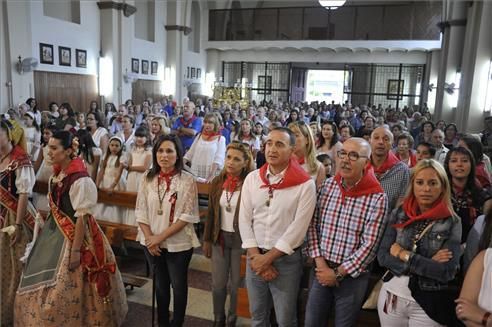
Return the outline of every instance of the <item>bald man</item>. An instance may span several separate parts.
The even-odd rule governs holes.
[[[381,126],[375,129],[371,135],[370,142],[372,151],[371,158],[371,163],[374,168],[375,174],[386,194],[388,198],[388,212],[391,212],[396,206],[398,199],[403,198],[409,182],[410,171],[407,165],[399,160],[391,150],[394,139],[393,135],[388,127]]]
[[[361,307],[369,280],[368,266],[374,260],[384,229],[387,204],[387,198],[370,165],[367,164],[371,155],[371,148],[368,142],[361,138],[350,138],[343,143],[342,149],[337,152],[337,166],[339,170],[335,177],[327,179],[320,187],[315,212],[308,230],[308,252],[315,262],[315,277],[308,297],[305,326],[328,326],[328,313],[335,309],[335,326],[354,326]]]

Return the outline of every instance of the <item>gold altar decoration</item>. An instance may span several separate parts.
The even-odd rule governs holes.
[[[252,84],[247,82],[247,79],[243,78],[242,81],[238,80],[232,87],[226,85],[223,81],[219,81],[214,83],[213,94],[213,102],[215,107],[219,106],[222,101],[232,107],[237,101],[242,109],[246,109],[250,105],[251,99],[251,94]]]

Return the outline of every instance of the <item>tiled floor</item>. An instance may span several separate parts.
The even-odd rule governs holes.
[[[202,255],[200,250],[196,250],[192,258],[188,277],[189,279],[189,292],[186,321],[185,319],[185,326],[199,327],[212,325],[213,317],[211,287],[210,260]],[[129,306],[129,312],[123,327],[144,326],[151,326],[152,280],[148,279],[149,282],[141,288],[136,288],[132,291],[128,290],[127,295]],[[146,269],[143,252],[137,249],[128,249],[128,255],[120,263],[120,268],[122,272],[128,273],[140,276],[145,276]],[[362,311],[358,321],[358,326],[368,327],[379,326],[377,314],[375,311]],[[239,318],[237,326],[250,326],[249,319]],[[332,322],[329,326],[333,326]]]

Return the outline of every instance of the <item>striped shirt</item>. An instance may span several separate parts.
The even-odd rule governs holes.
[[[308,230],[308,254],[314,258],[321,256],[327,260],[340,265],[354,278],[358,277],[360,273],[364,272],[369,264],[374,260],[378,246],[384,231],[387,202],[387,196],[383,193],[377,193],[355,197],[346,196],[342,203],[342,194],[338,185],[334,178],[330,178],[323,183],[319,191],[315,213]]]

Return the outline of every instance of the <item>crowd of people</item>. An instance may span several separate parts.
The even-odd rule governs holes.
[[[74,111],[69,103],[52,103],[42,111],[33,98],[4,114],[0,123],[0,204],[1,308],[0,325],[37,326],[83,325],[120,326],[127,312],[125,292],[112,250],[95,219],[138,226],[138,240],[155,275],[159,326],[182,326],[185,318],[188,292],[187,272],[194,248],[203,246],[204,255],[211,258],[214,326],[235,326],[242,254],[247,254],[245,283],[248,291],[252,326],[268,326],[273,311],[278,326],[298,325],[298,299],[304,267],[312,267],[304,325],[325,327],[332,312],[336,326],[354,326],[365,299],[371,274],[382,273],[381,287],[375,287],[377,312],[382,326],[492,326],[492,250],[492,201],[491,184],[492,118],[485,119],[485,128],[479,135],[460,133],[454,123],[434,122],[426,106],[417,109],[328,103],[253,103],[248,107],[185,98],[180,105],[169,96],[155,101],[149,99],[138,105],[129,100],[117,107],[108,102],[102,110],[94,100],[86,110]],[[97,190],[137,192],[135,210],[97,203]],[[211,184],[202,242],[198,238],[193,225],[200,222],[197,182]],[[49,194],[31,194],[36,181],[49,182]],[[36,210],[50,212],[43,220]],[[226,313],[225,303],[228,291],[231,299]],[[173,315],[169,314],[172,287]]]

